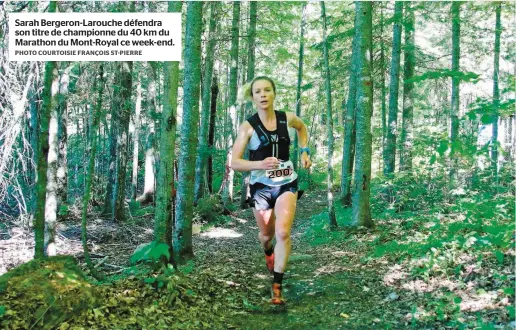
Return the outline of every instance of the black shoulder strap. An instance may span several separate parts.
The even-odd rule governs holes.
[[[278,128],[278,133],[280,137],[287,137],[289,136],[288,129],[287,117],[285,112],[281,111],[276,111],[277,121],[278,125],[277,130]]]
[[[257,124],[258,126],[259,120],[258,113],[255,113],[255,114],[247,118],[247,120],[251,125],[254,129],[255,128]]]
[[[266,141],[268,141],[268,138],[262,126],[261,122],[259,118],[258,113],[253,114],[255,115],[249,117],[247,120],[250,123],[258,137],[261,142]]]

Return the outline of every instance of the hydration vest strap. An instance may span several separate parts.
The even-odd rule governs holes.
[[[275,111],[276,118],[277,124],[277,141],[271,141],[271,137],[266,131],[257,113],[248,118],[247,120],[253,128],[257,135],[260,141],[260,144],[257,150],[250,151],[250,160],[254,160],[254,156],[256,151],[268,146],[273,142],[273,155],[277,157],[279,154],[278,148],[279,146],[279,142],[282,137],[288,137],[288,127],[286,113],[281,111]]]

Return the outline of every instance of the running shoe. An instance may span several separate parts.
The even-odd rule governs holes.
[[[271,304],[278,305],[283,305],[286,303],[285,302],[282,296],[282,285],[278,283],[273,283],[272,286],[272,295]]]

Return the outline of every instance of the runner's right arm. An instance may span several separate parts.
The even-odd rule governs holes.
[[[253,127],[246,121],[242,123],[239,129],[238,135],[234,144],[233,147],[231,166],[235,171],[239,171],[243,172],[247,171],[263,169],[265,170],[270,169],[274,169],[279,167],[279,160],[274,157],[268,157],[263,160],[259,161],[251,161],[243,159],[243,155],[246,147],[253,133]]]

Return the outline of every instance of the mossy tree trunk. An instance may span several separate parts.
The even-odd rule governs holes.
[[[55,102],[54,97],[58,90],[53,88],[54,80],[57,79],[57,67],[55,61],[50,61],[45,63],[45,71],[43,87],[43,91],[41,95],[42,100],[39,129],[40,133],[39,150],[37,154],[37,163],[36,202],[34,219],[35,242],[35,258],[43,258],[45,255],[44,233],[45,235],[45,210],[47,187],[47,176],[49,148],[49,130],[51,113]],[[56,1],[50,1],[48,12],[56,12]]]
[[[401,39],[403,7],[403,2],[396,0],[395,5],[393,33],[391,65],[389,95],[389,105],[388,122],[387,137],[384,152],[384,174],[394,173],[395,169],[396,143],[397,135],[398,100],[399,90],[400,58],[401,56]]]
[[[174,215],[173,208],[173,203],[175,195],[174,184],[175,145],[176,137],[176,114],[179,78],[179,62],[164,62],[164,83],[163,110],[160,131],[160,152],[156,196],[155,222],[154,229],[154,240],[161,243],[168,243],[170,250],[171,262],[173,259],[172,243],[173,219]],[[182,1],[168,2],[168,12],[181,13]]]
[[[184,60],[184,87],[183,109],[181,129],[181,138],[178,175],[179,184],[177,192],[176,215],[173,244],[174,248],[175,260],[180,263],[193,257],[192,236],[193,198],[195,174],[195,153],[197,149],[198,136],[197,132],[199,117],[200,80],[201,52],[202,14],[203,2],[189,1],[187,9]]]
[[[357,47],[360,49],[357,66],[358,70],[356,100],[357,109],[356,114],[356,152],[355,165],[354,186],[352,200],[352,224],[369,227],[373,226],[371,215],[370,204],[371,162],[372,145],[371,122],[373,103],[372,62],[372,2],[356,1],[356,17]]]

